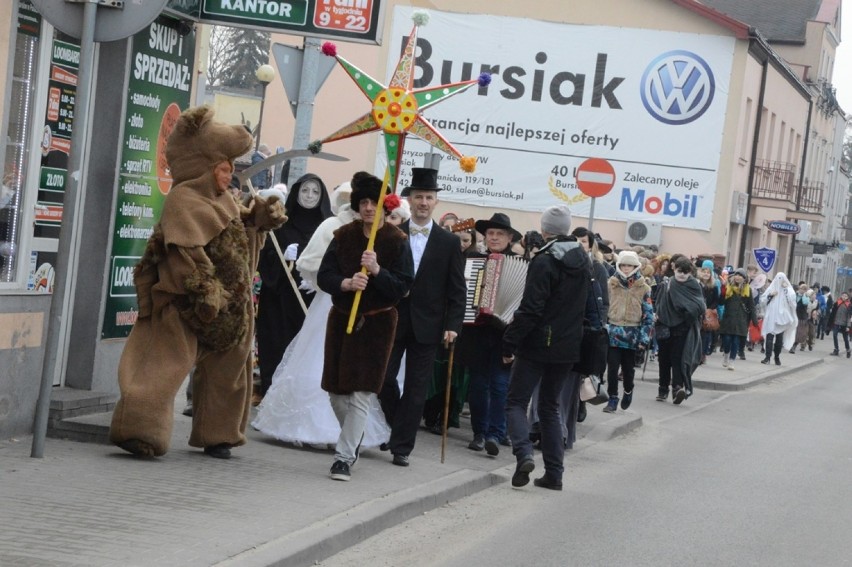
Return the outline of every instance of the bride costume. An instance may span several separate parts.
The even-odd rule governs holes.
[[[328,218],[321,223],[298,259],[296,266],[307,285],[316,290],[316,295],[309,308],[302,328],[287,348],[272,378],[272,383],[258,408],[258,414],[251,426],[282,441],[310,445],[333,445],[337,443],[341,429],[330,402],[328,394],[320,387],[323,367],[323,352],[328,314],[332,303],[330,295],[318,289],[316,285],[316,276],[323,256],[337,229],[357,218],[357,214],[351,210],[349,203],[350,186],[348,182],[335,189],[332,198],[332,206],[337,216]],[[366,448],[379,446],[389,440],[390,429],[375,396],[370,409],[362,446]]]

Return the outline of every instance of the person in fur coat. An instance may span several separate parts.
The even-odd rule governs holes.
[[[193,420],[189,446],[202,448],[210,457],[230,458],[230,448],[244,444],[251,396],[253,321],[251,286],[259,252],[268,231],[281,225],[286,219],[283,207],[276,197],[255,197],[247,207],[240,204],[228,189],[234,169],[234,159],[251,149],[252,137],[242,125],[230,126],[213,121],[213,110],[203,105],[183,112],[167,142],[165,154],[175,183],[164,202],[162,215],[133,274],[139,306],[138,319],[129,336],[119,364],[118,375],[121,396],[115,408],[110,431],[110,441],[137,456],[161,456],[168,451],[172,432],[175,394],[193,366]]]
[[[364,434],[370,407],[382,388],[398,321],[396,305],[408,292],[414,278],[413,260],[406,235],[396,227],[384,222],[384,212],[378,209],[382,181],[366,172],[357,172],[352,179],[351,207],[361,218],[339,228],[324,255],[317,276],[318,287],[332,296],[332,307],[329,313],[326,331],[322,389],[329,393],[332,407],[341,427],[330,475],[333,480],[350,480],[350,467],[355,463]],[[357,290],[362,292],[353,332],[347,334],[347,327]],[[379,226],[373,250],[366,250],[375,216]],[[367,274],[362,273],[362,267],[366,268]]]

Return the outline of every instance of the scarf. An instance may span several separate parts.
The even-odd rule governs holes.
[[[743,297],[750,297],[750,286],[745,282],[740,286],[736,286],[730,282],[726,287],[725,298],[727,299],[735,295],[740,295]]]

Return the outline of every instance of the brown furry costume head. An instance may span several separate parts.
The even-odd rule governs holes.
[[[165,153],[175,184],[202,177],[223,161],[232,161],[252,148],[252,136],[243,126],[222,124],[213,120],[214,110],[206,105],[188,109],[182,113],[173,131],[169,137]]]

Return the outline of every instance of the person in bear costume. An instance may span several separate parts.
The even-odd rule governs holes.
[[[175,394],[193,366],[193,420],[189,446],[202,448],[211,457],[230,458],[230,447],[242,445],[250,408],[252,376],[253,307],[251,293],[252,278],[267,232],[286,222],[285,210],[277,197],[256,197],[245,207],[227,190],[234,170],[234,159],[252,149],[252,136],[242,125],[230,126],[212,120],[213,110],[203,105],[183,112],[169,138],[165,152],[174,184],[165,201],[159,223],[155,227],[133,276],[139,305],[138,317],[125,346],[117,371],[121,396],[115,408],[110,431],[110,441],[136,456],[161,456],[167,452],[172,434]]]

